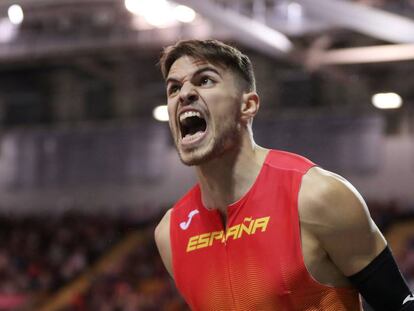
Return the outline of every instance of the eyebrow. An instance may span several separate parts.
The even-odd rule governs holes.
[[[215,73],[221,77],[221,75],[218,70],[213,67],[209,66],[205,66],[198,69],[193,73],[192,72],[192,76],[195,76],[200,74],[206,71],[210,71]],[[167,77],[165,84],[167,85],[171,82],[180,82],[180,80],[178,79],[169,77],[168,79]]]

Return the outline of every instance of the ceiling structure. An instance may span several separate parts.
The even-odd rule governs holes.
[[[0,47],[0,59],[4,61],[23,59],[50,54],[97,48],[104,46],[110,47],[159,45],[174,40],[176,35],[183,35],[191,33],[195,36],[214,36],[217,31],[219,36],[226,35],[238,40],[251,47],[275,57],[287,58],[297,54],[316,65],[343,63],[354,63],[370,61],[360,55],[361,50],[351,50],[355,47],[368,46],[364,51],[376,56],[372,61],[397,61],[401,59],[414,59],[414,1],[408,0],[395,1],[373,0],[348,1],[344,0],[242,0],[176,0],[175,2],[192,7],[203,18],[184,28],[203,28],[201,29],[183,30],[183,25],[175,25],[167,29],[152,29],[150,36],[146,36],[144,27],[137,25],[137,17],[126,10],[123,0],[22,0],[18,2],[24,10],[25,19],[9,40],[3,38]],[[5,20],[7,9],[16,1],[7,0],[1,3],[0,10]],[[392,56],[381,58],[377,54],[383,55],[383,48],[375,45],[386,45]],[[0,31],[5,33],[5,22],[1,22]],[[343,45],[341,50],[334,49],[336,44]],[[160,32],[158,36],[153,36],[154,31]]]
[[[282,63],[293,64],[309,72],[326,72],[339,79],[350,80],[361,74],[370,86],[389,88],[397,87],[405,92],[404,96],[414,102],[414,95],[409,78],[414,66],[414,0],[356,0],[192,0],[174,0],[175,5],[185,5],[195,10],[198,16],[191,23],[171,22],[169,26],[158,27],[151,25],[142,15],[130,13],[123,0],[19,0],[24,13],[24,21],[18,25],[10,24],[6,11],[15,1],[3,0],[0,5],[0,68],[13,69],[38,62],[53,63],[61,59],[105,80],[111,80],[112,70],[109,63],[124,64],[130,55],[159,55],[160,48],[181,38],[216,38],[240,43],[251,50]],[[156,15],[168,14],[159,6],[156,10]],[[148,3],[164,3],[165,0],[149,0]],[[144,56],[142,66],[149,66]]]

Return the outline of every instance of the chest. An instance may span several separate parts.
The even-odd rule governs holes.
[[[210,310],[205,306],[215,305],[214,311],[217,305],[224,306],[222,310],[275,310],[275,306],[282,305],[283,300],[287,298],[292,289],[300,283],[300,275],[303,271],[297,251],[300,250],[299,227],[295,196],[292,197],[287,189],[274,189],[274,191],[264,191],[252,196],[239,206],[229,208],[227,226],[224,227],[220,212],[214,211],[198,210],[197,214],[193,216],[190,229],[180,236],[181,242],[176,244],[173,250],[174,275],[179,288],[191,306],[203,306],[201,310]]]

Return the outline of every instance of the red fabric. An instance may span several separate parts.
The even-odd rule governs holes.
[[[242,199],[228,207],[228,221],[226,231],[223,227],[219,212],[215,210],[208,210],[202,205],[199,185],[195,185],[173,208],[170,226],[174,278],[179,290],[191,308],[198,311],[250,311],[254,310],[283,311],[355,311],[362,310],[358,293],[354,289],[329,287],[318,283],[310,276],[304,264],[301,248],[297,199],[302,176],[315,164],[304,158],[290,153],[272,150],[268,155],[256,181],[250,190]],[[179,227],[182,222],[189,223],[186,231]],[[193,216],[190,223],[188,216],[194,210],[198,211]],[[227,232],[227,238],[222,238],[223,232]]]

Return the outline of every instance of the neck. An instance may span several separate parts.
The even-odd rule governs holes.
[[[206,208],[213,209],[218,209],[225,218],[227,214],[227,206],[240,200],[253,185],[261,169],[263,163],[267,154],[267,150],[256,145],[252,139],[247,138],[242,140],[241,149],[228,151],[223,155],[206,163],[196,167],[196,171],[201,190],[203,204]]]

